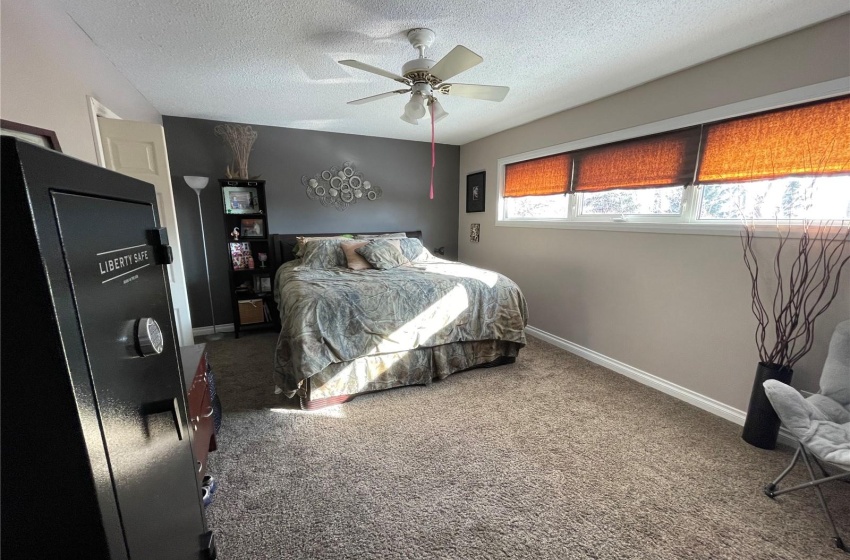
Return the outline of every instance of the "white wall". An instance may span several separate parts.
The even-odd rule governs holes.
[[[754,342],[755,320],[750,312],[749,283],[738,237],[496,227],[497,158],[675,117],[796,88],[850,76],[850,16],[844,16],[646,84],[640,87],[461,146],[460,182],[464,186],[466,174],[484,169],[487,174],[487,207],[485,213],[465,214],[465,189],[461,189],[459,204],[459,258],[465,262],[503,272],[518,283],[529,301],[530,325],[741,410],[746,410],[758,358]],[[832,329],[841,320],[850,318],[850,270],[846,270],[841,293],[829,311],[818,320],[816,346],[795,368],[794,386],[815,391]],[[469,224],[481,223],[480,244],[469,242]]]
[[[55,131],[63,152],[95,164],[96,158],[86,96],[92,95],[124,119],[161,123],[161,115],[114,66],[101,51],[62,9],[50,0],[3,0],[0,27],[0,116],[5,119]]]

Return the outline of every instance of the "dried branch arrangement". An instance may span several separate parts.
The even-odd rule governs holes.
[[[746,221],[741,236],[744,260],[751,277],[752,310],[758,322],[755,337],[761,363],[791,367],[811,349],[814,342],[814,322],[829,306],[837,296],[842,269],[850,259],[850,225],[847,221],[833,222],[814,222],[806,219],[801,227],[802,231],[797,244],[790,242],[793,226],[782,226],[777,221],[778,245],[772,266],[776,284],[772,294],[759,283],[761,271],[754,248],[755,227],[752,221]],[[782,261],[785,248],[793,252],[790,266]],[[772,325],[774,343],[770,345],[768,334]]]
[[[228,164],[225,174],[227,178],[234,179],[242,179],[257,178],[260,176],[249,177],[248,172],[248,161],[253,145],[257,138],[258,134],[250,125],[222,124],[216,126],[214,130],[216,134],[222,137],[229,145],[233,153],[233,160],[232,167]]]

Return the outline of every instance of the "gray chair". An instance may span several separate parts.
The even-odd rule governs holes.
[[[769,380],[763,383],[767,396],[783,424],[798,441],[798,448],[789,466],[771,483],[765,486],[764,491],[771,498],[805,488],[814,488],[833,534],[833,541],[838,548],[846,552],[850,551],[840,537],[819,485],[829,482],[850,479],[850,320],[841,323],[837,326],[831,340],[827,358],[820,380],[820,392],[805,398],[794,388],[775,380]],[[793,468],[801,457],[812,481],[789,488],[778,490],[778,485]],[[826,470],[825,463],[836,468],[840,472],[830,475]],[[821,477],[816,477],[812,462],[819,467]]]

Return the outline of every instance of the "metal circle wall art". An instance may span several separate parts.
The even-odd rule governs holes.
[[[305,188],[308,198],[319,201],[323,206],[331,206],[341,211],[360,200],[375,201],[383,195],[381,187],[374,185],[369,181],[363,179],[362,175],[357,172],[352,162],[345,162],[341,168],[334,167],[324,170],[312,177],[302,176],[301,181]]]

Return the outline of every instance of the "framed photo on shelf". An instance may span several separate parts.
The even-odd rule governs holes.
[[[260,213],[258,193],[256,188],[250,187],[223,187],[222,189],[225,213],[230,214],[255,214]]]
[[[485,212],[485,171],[479,172],[467,175],[466,196],[466,213]]]
[[[230,251],[233,270],[247,270],[255,268],[249,242],[230,242]]]
[[[266,293],[271,292],[271,280],[270,276],[255,276],[253,280],[254,282],[254,293]]]
[[[244,217],[241,221],[241,226],[240,228],[242,237],[249,238],[260,238],[265,237],[264,219],[245,219]]]
[[[12,136],[24,141],[60,152],[62,151],[55,132],[50,130],[45,129],[10,121],[4,119],[0,121],[0,132],[3,135]]]

